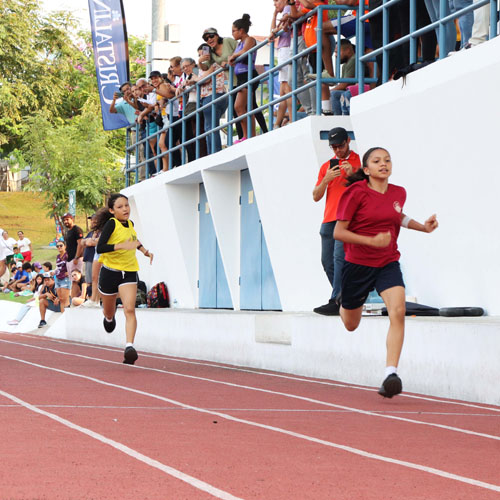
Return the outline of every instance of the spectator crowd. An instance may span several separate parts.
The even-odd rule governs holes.
[[[248,33],[252,24],[248,13],[232,23],[231,37],[220,35],[216,27],[205,28],[195,57],[171,57],[168,72],[151,71],[148,78],[141,78],[134,83],[123,81],[111,104],[110,112],[124,114],[132,128],[131,148],[141,163],[141,179],[159,174],[196,158],[196,149],[200,158],[223,149],[221,130],[211,131],[219,127],[226,114],[233,117],[238,138],[233,143],[241,142],[256,134],[256,121],[262,134],[268,131],[268,124],[262,112],[253,113],[250,120],[237,118],[257,108],[257,89],[260,83],[267,83],[267,78],[242,86],[259,75],[255,64],[257,51],[252,52],[253,67],[249,73],[248,56],[240,58],[257,45],[257,40]],[[317,13],[302,21],[297,27],[299,52],[316,44],[318,22],[322,28],[322,68],[316,68],[316,50],[298,59],[296,66],[296,82],[299,89],[320,75],[324,78],[335,78],[333,54],[341,68],[338,78],[352,82],[323,83],[321,87],[321,113],[325,115],[349,115],[350,99],[359,93],[356,77],[356,47],[351,41],[356,35],[356,10],[342,10],[340,18],[334,10],[325,10],[320,21]],[[445,46],[438,47],[438,30],[426,32],[418,40],[418,62],[426,64],[446,55],[475,46],[488,38],[489,22],[489,4],[445,23]],[[278,66],[287,62],[292,55],[292,24],[318,6],[334,4],[354,9],[359,7],[359,0],[270,0],[274,6],[268,40],[276,45]],[[389,43],[408,34],[410,23],[410,0],[402,0],[388,9]],[[378,13],[364,23],[364,54],[383,46],[383,13]],[[389,79],[410,70],[410,43],[404,43],[389,51]],[[439,19],[440,0],[416,1],[416,25],[419,29]],[[299,117],[316,114],[316,87],[312,86],[297,94]],[[280,97],[286,96],[292,89],[292,67],[290,62],[274,73]],[[371,83],[364,86],[364,92],[381,83],[382,55],[365,64],[365,77],[371,78]],[[286,125],[292,118],[292,98],[288,97],[275,107],[274,128]],[[478,0],[446,0],[441,18],[471,5]],[[234,67],[233,88],[240,87],[232,99],[233,110],[228,114],[229,67]],[[365,0],[362,5],[365,13],[383,5],[382,0]],[[193,140],[204,132],[206,137]],[[135,135],[136,124],[140,136]],[[340,34],[340,44],[335,43]],[[181,147],[186,140],[191,142]]]

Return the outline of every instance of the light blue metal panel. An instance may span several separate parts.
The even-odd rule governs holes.
[[[376,290],[372,290],[369,294],[367,299],[366,302],[367,303],[372,304],[383,303],[383,300]]]
[[[262,239],[261,237],[262,245],[262,310],[282,310],[280,299],[268,251],[265,237],[262,230]]]
[[[261,261],[262,257],[261,240],[262,233],[259,214],[253,191],[253,187],[248,169],[241,172],[241,244],[240,267],[240,309],[261,310],[262,306],[261,295]]]
[[[204,185],[200,183],[199,210],[199,308],[216,308],[217,304],[217,269],[216,265],[217,255],[217,246],[216,237]]]
[[[217,240],[210,209],[203,184],[200,184],[200,245],[199,268],[199,308],[223,308],[228,309],[233,307],[228,284]]]
[[[217,241],[216,248],[216,296],[217,308],[232,309],[233,307],[232,301],[226,275],[221,256],[219,246]]]
[[[275,280],[261,224],[257,202],[253,189],[251,178],[248,170],[242,170],[241,175],[241,245],[240,274],[241,278],[240,287],[240,308],[255,310],[281,310],[281,305]]]

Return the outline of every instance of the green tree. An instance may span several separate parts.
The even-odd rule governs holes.
[[[54,211],[60,214],[66,211],[68,200],[68,191],[73,188],[76,192],[77,208],[88,213],[103,205],[104,198],[108,193],[119,190],[123,185],[123,176],[120,159],[123,155],[110,145],[111,134],[103,133],[99,111],[95,103],[89,102],[82,111],[81,115],[76,116],[67,123],[53,124],[44,110],[26,120],[27,134],[25,134],[22,149],[22,159],[31,166],[31,172],[27,189],[33,191],[40,191],[45,199],[45,205],[51,215]]]

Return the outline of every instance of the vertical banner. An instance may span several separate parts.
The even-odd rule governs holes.
[[[69,190],[68,193],[68,212],[72,214],[75,218],[76,214],[76,190]]]
[[[128,126],[128,121],[122,114],[110,113],[109,109],[112,101],[114,92],[118,91],[120,84],[129,80],[129,65],[128,42],[124,12],[122,0],[89,0],[89,7],[92,37],[97,80],[100,97],[103,126],[104,130],[112,130]]]

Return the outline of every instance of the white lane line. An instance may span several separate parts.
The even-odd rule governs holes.
[[[377,388],[351,384],[304,378],[299,376],[288,375],[272,372],[260,371],[256,369],[249,369],[233,366],[202,361],[195,361],[186,359],[182,359],[165,355],[157,355],[146,353],[141,353],[141,357],[170,361],[187,364],[218,368],[226,370],[248,373],[263,376],[279,378],[313,384],[367,391],[371,392]],[[402,393],[397,397],[415,399],[451,405],[455,405],[490,411],[496,412],[500,412],[500,407],[486,406],[478,404],[426,396],[414,394]],[[46,338],[42,339],[56,343],[61,343],[65,345],[76,345],[82,347],[121,353],[122,349],[117,348],[93,345],[75,341],[68,341]],[[39,340],[39,336],[33,336],[26,334],[17,334],[20,336],[25,336],[29,338]],[[17,342],[5,341],[6,342],[16,343]]]
[[[295,432],[289,430],[252,421],[238,418],[228,414],[208,410],[187,404],[155,394],[108,382],[92,377],[71,372],[34,363],[4,355],[0,355],[0,357],[28,365],[54,372],[79,378],[109,387],[120,389],[173,404],[193,411],[219,417],[226,420],[247,425],[254,427],[271,431],[337,449],[366,458],[372,459],[405,467],[474,486],[493,491],[500,492],[500,486],[451,473],[438,469],[381,455],[368,452],[363,450],[332,442]],[[33,411],[43,412],[43,410],[39,410],[33,407]],[[10,396],[0,390],[0,394]]]
[[[374,412],[332,403],[293,394],[244,385],[185,374],[175,372],[137,365],[127,365],[127,368],[156,372],[210,383],[263,393],[274,395],[329,407],[369,416],[374,416],[403,422],[432,427],[488,439],[500,441],[500,436],[477,432],[467,429],[430,422],[421,421],[392,415]],[[34,346],[30,344],[23,344],[7,341],[3,341],[35,349],[52,352],[59,354],[97,361],[104,363],[123,365],[114,361],[96,358],[80,354],[66,352],[44,347]]]
[[[124,410],[159,411],[172,412],[185,411],[185,409],[172,406],[163,406],[159,407],[153,406],[124,406],[102,405],[76,405],[54,404],[36,404],[37,408],[79,409],[116,410]],[[251,412],[274,413],[308,413],[345,414],[351,413],[353,411],[332,409],[300,409],[278,408],[256,408],[248,407],[244,408],[224,407],[207,407],[203,409],[211,411]],[[424,412],[417,411],[413,412],[402,412],[395,412],[401,414],[408,414],[440,416],[451,416],[499,418],[497,415],[460,413]],[[9,404],[0,404],[0,408],[19,408],[19,405]],[[371,410],[375,413],[382,413],[377,410]]]
[[[10,394],[0,390],[0,394],[28,410],[40,414],[49,418],[72,429],[82,433],[94,439],[112,447],[149,466],[153,467],[202,491],[206,492],[215,497],[226,500],[243,500],[234,496],[207,483],[164,464],[139,452],[89,429],[85,428],[59,416],[43,410]]]

